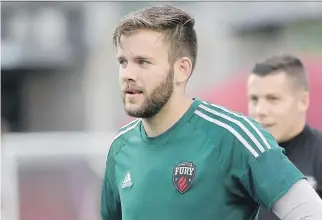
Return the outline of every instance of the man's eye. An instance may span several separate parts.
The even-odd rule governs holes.
[[[127,61],[125,60],[119,60],[119,64],[124,67],[127,65]]]
[[[140,65],[149,64],[151,63],[146,60],[140,60],[138,62]]]
[[[278,100],[278,98],[276,97],[270,96],[269,95],[268,100],[273,101]]]
[[[251,96],[250,99],[252,102],[257,102],[258,100],[258,98],[254,96]]]

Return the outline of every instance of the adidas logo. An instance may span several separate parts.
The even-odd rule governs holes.
[[[124,179],[121,187],[124,188],[130,187],[132,185],[132,181],[131,178],[130,173],[127,173]]]

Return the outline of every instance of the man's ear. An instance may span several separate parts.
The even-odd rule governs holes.
[[[191,58],[186,57],[182,57],[182,58],[176,61],[174,65],[174,71],[176,72],[175,76],[175,80],[177,84],[179,84],[186,83],[190,77],[190,76],[192,72],[192,63],[190,59]]]
[[[299,95],[298,107],[301,112],[306,112],[308,110],[310,102],[310,98],[309,93],[308,91],[304,91],[299,94],[300,96]]]

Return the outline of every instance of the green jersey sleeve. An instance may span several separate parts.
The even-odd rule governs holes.
[[[103,181],[101,195],[101,205],[100,209],[101,217],[102,220],[121,220],[121,206],[120,199],[116,182],[115,175],[115,156],[113,152],[113,146],[111,146],[107,157],[106,167],[105,174]]]
[[[305,178],[301,172],[289,160],[284,153],[284,149],[279,146],[271,134],[250,118],[245,118],[244,119],[243,126],[238,131],[239,135],[235,140],[234,148],[235,162],[239,175],[238,180],[248,193],[252,199],[264,207],[271,210],[273,204],[286,194],[293,184],[301,179]]]

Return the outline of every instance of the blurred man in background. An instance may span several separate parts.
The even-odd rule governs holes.
[[[275,137],[281,147],[285,149],[286,154],[289,158],[306,177],[318,194],[322,197],[322,133],[310,127],[306,122],[306,115],[309,105],[309,83],[305,68],[300,60],[293,56],[286,55],[269,58],[263,62],[256,64],[248,79],[248,107],[249,115],[254,118]],[[260,220],[271,220],[278,219],[274,214],[262,208],[259,217]]]

